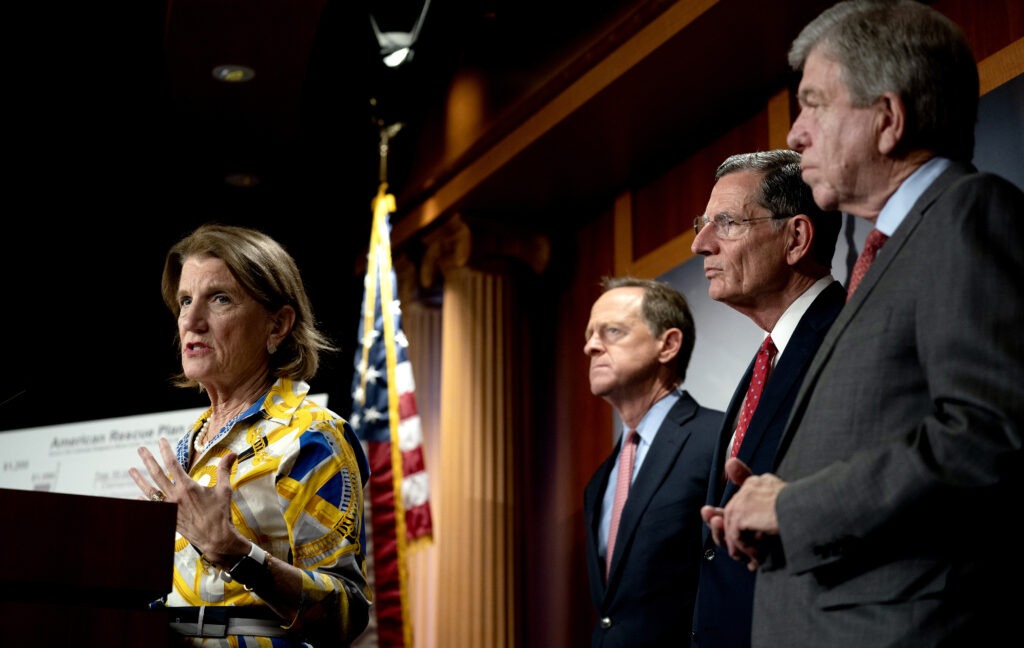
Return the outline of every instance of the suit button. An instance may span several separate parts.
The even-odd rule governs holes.
[[[703,555],[704,560],[708,561],[712,561],[715,557],[715,553],[713,549],[709,549],[704,552],[704,557]]]
[[[610,628],[612,626],[612,622],[609,617],[605,617],[600,620],[600,627],[605,630]]]

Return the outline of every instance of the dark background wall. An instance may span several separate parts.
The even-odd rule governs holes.
[[[374,141],[361,131],[328,142],[327,151],[359,152],[354,172],[293,157],[295,175],[317,181],[251,194],[228,190],[198,191],[181,182],[181,168],[203,163],[199,152],[162,156],[179,133],[160,128],[162,85],[147,78],[142,64],[130,89],[121,88],[118,65],[121,50],[160,47],[104,15],[50,15],[48,8],[23,9],[32,20],[13,20],[29,46],[12,59],[9,170],[4,178],[6,204],[0,273],[4,280],[3,339],[9,349],[0,384],[0,431],[203,405],[205,398],[169,387],[166,380],[177,368],[173,321],[159,298],[159,278],[164,250],[193,227],[209,218],[258,226],[282,240],[298,259],[325,330],[343,346],[342,354],[329,359],[312,388],[330,393],[332,405],[344,412],[351,374],[350,357],[362,288],[358,262],[368,244],[369,202],[376,190]],[[476,170],[476,162],[501,157],[510,143],[490,136],[458,162],[440,148],[445,124],[435,122],[398,195],[404,254],[414,257],[423,201],[452,188],[476,216],[515,220],[552,233],[554,256],[527,303],[537,324],[529,381],[533,396],[527,447],[515,493],[529,517],[517,536],[522,574],[518,599],[524,645],[584,645],[592,616],[582,569],[581,486],[612,447],[611,408],[588,392],[581,336],[600,276],[626,270],[659,276],[684,262],[688,255],[667,244],[684,235],[706,201],[714,168],[727,154],[779,144],[770,104],[791,83],[781,63],[785,46],[808,16],[830,1],[799,0],[789,4],[782,18],[749,0],[721,0],[674,38],[607,79],[565,118],[549,120],[547,130],[522,144],[526,149],[476,186],[446,185],[441,171]],[[932,3],[963,25],[982,60],[1016,43],[1008,59],[1020,74],[1021,5],[1017,2],[942,0]],[[543,120],[551,103],[568,102],[587,89],[573,83],[593,70],[610,77],[604,56],[622,51],[612,46],[585,49],[571,75],[526,97],[509,92],[503,105],[516,107],[501,133],[523,134],[516,126]],[[1018,130],[997,128],[988,141],[1010,157],[1006,168],[1021,170],[1023,106],[1019,78],[992,93],[1006,97],[994,111]],[[723,37],[752,48],[759,56],[719,57]],[[128,10],[148,25],[150,9]],[[516,41],[527,50],[533,44],[524,30]],[[623,228],[621,196],[631,212]],[[627,34],[614,44],[638,46]]]

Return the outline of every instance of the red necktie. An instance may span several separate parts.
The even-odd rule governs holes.
[[[634,464],[635,454],[639,439],[636,430],[630,430],[621,449],[618,466],[618,475],[611,517],[606,555],[606,579],[610,569],[621,513],[629,491]]]
[[[740,414],[734,437],[734,441],[730,451],[730,458],[737,455],[749,423],[757,406],[770,370],[773,358],[777,354],[777,349],[769,335],[763,342],[757,354],[751,380]]]
[[[877,229],[873,229],[867,236],[865,243],[852,271],[849,283],[847,301],[851,297],[879,250],[889,237]]]

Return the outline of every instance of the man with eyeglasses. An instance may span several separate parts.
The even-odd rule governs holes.
[[[790,149],[732,155],[718,167],[705,214],[694,219],[696,236],[690,249],[703,256],[710,297],[744,314],[766,333],[765,340],[737,387],[728,407],[713,457],[706,504],[701,514],[707,519],[722,508],[739,487],[725,476],[725,459],[735,456],[757,473],[771,470],[778,442],[803,377],[818,346],[845,302],[846,291],[829,273],[842,217],[838,212],[821,210],[815,203],[810,187],[801,180],[801,155]],[[706,525],[703,531],[703,556],[691,645],[701,648],[742,648],[750,645],[755,573],[730,557],[726,548],[716,545]]]
[[[1017,557],[1014,527],[1024,496],[1024,306],[1024,191],[1008,180],[973,166],[980,83],[977,64],[964,30],[937,9],[916,0],[850,0],[833,5],[805,26],[790,47],[789,64],[800,76],[797,94],[799,109],[786,141],[801,154],[802,174],[822,208],[841,210],[873,225],[863,247],[876,252],[812,360],[782,435],[772,471],[745,476],[739,460],[729,460],[729,476],[743,482],[720,516],[707,521],[716,540],[757,573],[751,634],[753,648],[891,648],[986,647],[1018,642],[1024,563]]]

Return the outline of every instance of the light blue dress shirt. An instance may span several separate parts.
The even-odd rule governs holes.
[[[655,403],[642,418],[636,429],[638,433],[639,440],[635,456],[631,484],[639,473],[647,453],[656,435],[669,411],[675,406],[682,393],[681,388],[677,387],[667,395]],[[616,461],[611,472],[602,502],[598,544],[599,553],[603,558],[606,554],[612,509],[614,503],[615,489],[618,477],[618,462]],[[624,430],[619,439],[618,443],[620,454],[627,430]]]

